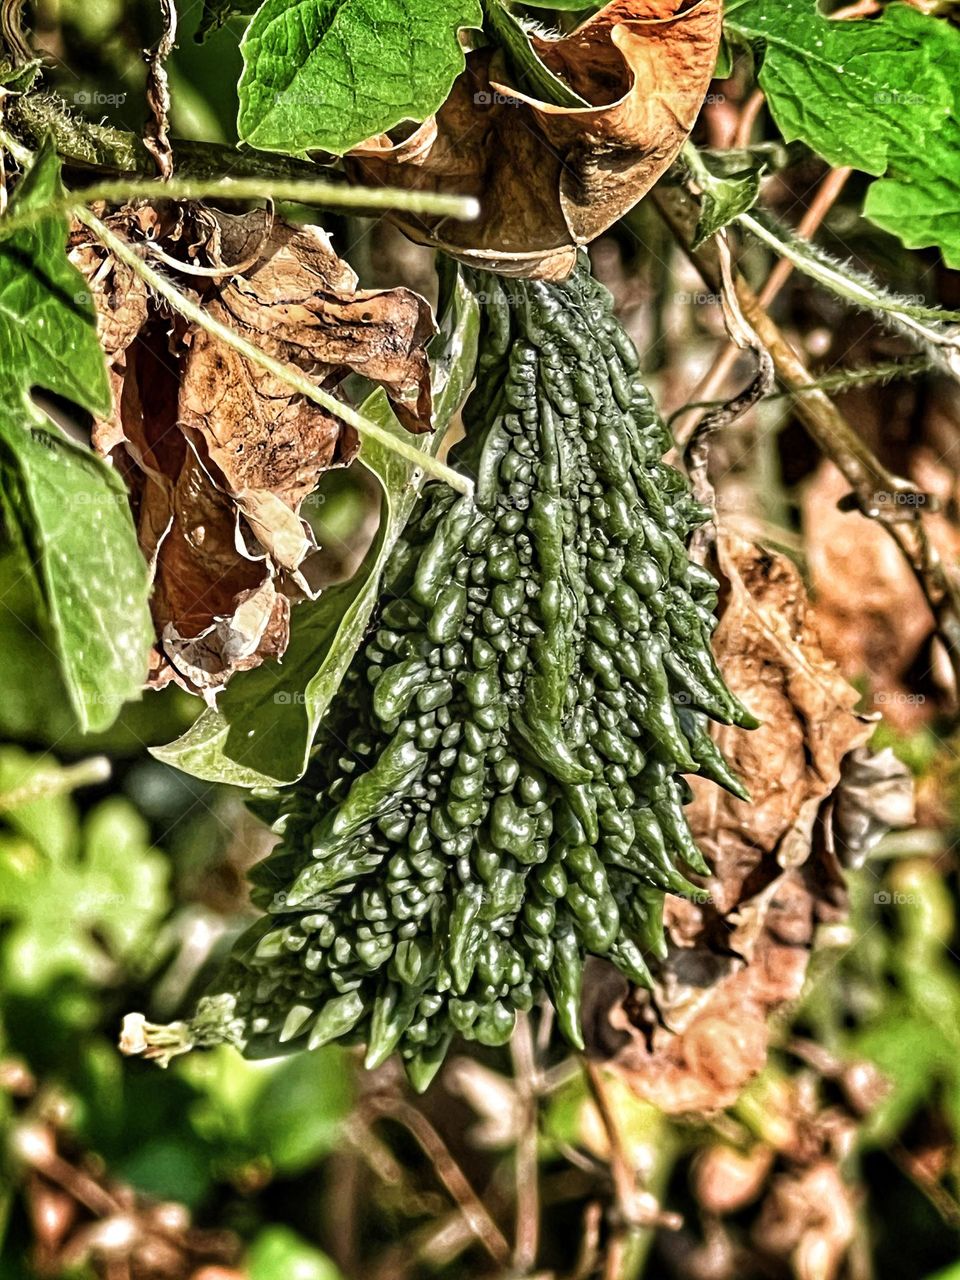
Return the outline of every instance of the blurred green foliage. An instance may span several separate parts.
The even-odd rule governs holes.
[[[288,1227],[271,1226],[246,1189],[303,1173],[337,1146],[340,1123],[352,1105],[351,1076],[335,1048],[255,1065],[229,1050],[192,1057],[162,1076],[154,1065],[122,1058],[116,1046],[120,1015],[142,999],[146,987],[176,968],[178,950],[197,905],[178,900],[176,866],[152,844],[148,823],[129,800],[107,785],[107,762],[101,757],[65,767],[51,755],[0,747],[0,1058],[26,1067],[37,1086],[26,1104],[1,1096],[4,1182],[15,1189],[24,1174],[16,1153],[18,1130],[48,1110],[54,1096],[65,1133],[105,1159],[111,1176],[150,1196],[176,1200],[238,1229],[251,1240],[250,1276],[268,1280],[299,1276],[335,1280],[333,1264]],[[6,1219],[0,1273],[5,1276],[23,1252],[28,1228],[15,1194]],[[146,766],[162,777],[165,769]]]

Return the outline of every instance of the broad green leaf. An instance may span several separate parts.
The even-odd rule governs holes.
[[[93,304],[85,280],[66,258],[67,218],[62,214],[42,218],[32,226],[0,240],[0,359],[5,395],[12,400],[22,395],[26,413],[30,388],[40,387],[70,400],[93,413],[108,414],[111,400],[103,354],[97,339]],[[54,152],[44,149],[20,183],[8,208],[11,214],[41,208],[63,195],[58,160]]]
[[[341,1140],[341,1126],[354,1104],[351,1073],[347,1070],[343,1051],[338,1047],[328,1047],[292,1055],[271,1071],[249,1114],[249,1135],[253,1150],[266,1157],[278,1171],[291,1174],[300,1172],[336,1148]]]
[[[817,0],[786,0],[773,6],[766,0],[731,0],[726,9],[726,31],[753,47],[759,66],[758,78],[778,127],[787,141],[801,140],[834,165],[848,165],[880,178],[868,190],[864,211],[869,220],[898,236],[908,248],[939,247],[948,265],[960,268],[960,30],[902,3],[890,4],[876,20],[831,20],[820,15]]]
[[[67,220],[60,215],[41,217],[35,225],[0,240],[0,466],[3,514],[23,572],[33,584],[46,623],[36,641],[36,658],[41,663],[51,654],[60,666],[70,699],[83,729],[99,730],[111,725],[124,701],[138,695],[146,672],[152,630],[147,603],[147,569],[140,552],[124,486],[115,473],[92,453],[57,434],[29,396],[33,387],[51,392],[95,413],[109,413],[110,391],[89,292],[83,278],[66,259]],[[10,205],[11,214],[42,207],[62,195],[57,156],[45,149],[20,184]]]
[[[427,5],[411,0],[267,0],[251,21],[241,45],[245,66],[239,85],[240,107],[237,127],[242,140],[262,150],[298,154],[317,149],[342,154],[366,139],[406,120],[423,121],[441,105],[465,62],[458,34],[461,29],[481,26],[479,0],[431,0]]]
[[[862,1127],[861,1140],[867,1146],[886,1145],[900,1133],[920,1102],[932,1094],[936,1081],[951,1075],[956,1059],[951,1047],[940,1036],[937,1026],[924,1017],[915,1015],[908,1001],[900,998],[886,1006],[883,1015],[864,1031],[854,1033],[846,1043],[848,1053],[875,1063],[893,1087],[872,1111]]]
[[[0,470],[3,509],[8,531],[14,534],[24,572],[33,577],[43,608],[46,635],[36,637],[36,662],[57,661],[82,728],[95,731],[112,725],[124,702],[140,695],[153,631],[148,606],[147,569],[138,545],[123,481],[89,450],[27,423],[15,405],[0,402]]]
[[[245,1272],[250,1280],[341,1280],[341,1274],[333,1261],[305,1241],[289,1227],[273,1225],[261,1230],[253,1242],[245,1260]]]
[[[283,659],[235,676],[218,700],[218,707],[205,710],[190,729],[173,743],[152,752],[158,758],[200,778],[249,788],[291,783],[302,777],[319,723],[364,636],[379,595],[380,582],[389,554],[411,514],[419,488],[409,463],[374,442],[364,440],[359,460],[376,475],[383,489],[380,529],[361,567],[352,579],[327,591],[315,602],[301,604],[292,613],[290,642]],[[422,447],[436,450],[472,379],[477,335],[477,304],[457,275],[443,319],[433,371],[435,432]],[[380,389],[366,400],[362,413],[398,432],[402,431]]]

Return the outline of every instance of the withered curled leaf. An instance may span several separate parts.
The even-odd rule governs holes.
[[[282,654],[287,646],[290,604],[313,591],[309,561],[318,546],[299,509],[327,469],[349,463],[359,447],[355,431],[202,328],[188,323],[147,292],[144,282],[80,229],[73,234],[72,258],[90,283],[111,368],[115,406],[113,420],[97,424],[93,443],[124,473],[132,494],[142,549],[154,571],[153,614],[158,637],[151,680],[157,686],[171,680],[212,696],[233,673]],[[159,256],[182,290],[201,303],[210,316],[330,391],[353,373],[384,387],[401,422],[412,431],[430,430],[431,406],[427,344],[435,329],[426,301],[407,289],[359,290],[355,274],[319,228],[290,226],[261,211],[235,216],[194,203],[124,208],[107,220],[114,230]]]
[[[669,897],[665,911],[670,955],[660,968],[654,997],[638,996],[610,1015],[614,1027],[627,1038],[616,1058],[633,1088],[668,1112],[710,1111],[730,1105],[766,1060],[769,1015],[801,994],[815,926],[843,918],[846,893],[830,833],[824,830],[825,803],[840,783],[842,760],[868,738],[872,726],[853,711],[859,696],[823,653],[801,575],[788,559],[722,532],[717,550],[728,594],[714,643],[728,686],[763,723],[757,730],[719,728],[716,735],[723,752],[752,792],[749,804],[693,778],[695,798],[689,811],[692,830],[713,869],[700,902]]]
[[[503,58],[486,47],[469,53],[466,68],[438,113],[400,143],[382,134],[353,151],[347,167],[358,180],[419,190],[475,195],[482,205],[480,220],[467,224],[397,213],[396,220],[412,238],[442,248],[469,263],[510,275],[561,279],[574,267],[577,246],[586,244],[614,223],[645,194],[673,161],[694,123],[715,66],[721,31],[721,0],[613,0],[569,35],[555,39],[533,36],[532,44],[541,61],[591,106],[561,107],[534,98],[509,85]]]

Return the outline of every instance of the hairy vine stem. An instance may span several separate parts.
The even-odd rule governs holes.
[[[869,311],[927,353],[940,370],[960,381],[960,331],[943,328],[944,323],[960,321],[960,312],[940,310],[922,306],[887,290],[866,274],[858,272],[848,264],[836,262],[816,246],[796,238],[769,218],[745,213],[738,216],[738,223],[799,270],[854,306]]]
[[[841,369],[812,380],[808,386],[786,390],[771,390],[762,398],[765,402],[794,398],[817,390],[836,394],[852,389],[875,385],[885,385],[896,379],[910,379],[935,370],[936,366],[923,356],[919,355],[908,359],[884,362],[860,368]],[[665,420],[669,429],[681,417],[696,409],[714,410],[723,407],[729,401],[717,398],[692,401],[679,407]]]
[[[268,371],[294,390],[358,431],[361,436],[375,440],[383,447],[402,457],[421,471],[428,473],[469,498],[473,497],[473,482],[466,476],[452,469],[406,440],[395,435],[320,388],[298,371],[262,351],[233,330],[216,320],[185,295],[163,275],[145,262],[134,246],[119,236],[83,206],[75,206],[71,211],[109,251],[133,271],[177,312],[235,350],[252,363]]]
[[[277,181],[240,178],[173,178],[164,182],[153,179],[120,179],[101,182],[32,208],[5,216],[0,227],[0,235],[5,236],[33,225],[51,216],[75,213],[79,202],[88,205],[98,202],[121,203],[138,199],[198,200],[216,198],[242,201],[264,199],[373,212],[398,208],[417,213],[428,213],[471,220],[478,215],[478,203],[474,198],[395,190],[390,188],[374,189],[353,188],[333,182],[295,180]]]

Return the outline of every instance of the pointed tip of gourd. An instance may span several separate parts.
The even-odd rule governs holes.
[[[741,728],[751,730],[762,727],[764,722],[756,716],[738,700],[732,699],[734,711],[734,723]]]
[[[382,1042],[369,1044],[363,1062],[364,1070],[371,1071],[383,1066],[392,1054],[396,1046],[395,1044]]]
[[[419,1094],[425,1093],[444,1063],[449,1046],[452,1041],[452,1034],[447,1034],[436,1044],[405,1060],[404,1065],[409,1080],[414,1091]]]
[[[729,778],[723,785],[728,792],[745,803],[752,803],[752,797],[750,791],[739,777],[735,774],[731,773]]]
[[[577,1023],[565,1029],[565,1035],[575,1050],[581,1052],[585,1052],[585,1043],[581,1027]]]

